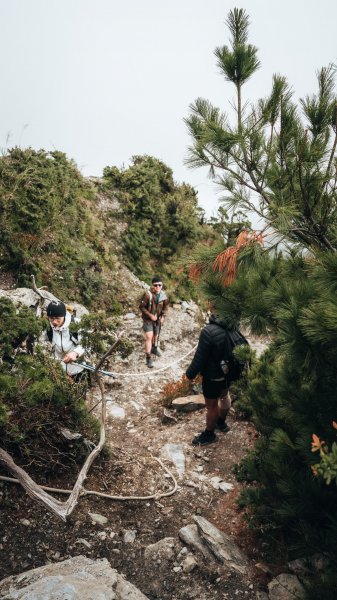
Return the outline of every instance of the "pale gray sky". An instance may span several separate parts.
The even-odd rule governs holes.
[[[234,94],[232,87],[217,71],[214,47],[228,43],[228,33],[224,23],[229,10],[235,7],[245,8],[251,17],[250,42],[258,47],[262,67],[245,89],[245,99],[265,96],[269,91],[273,72],[285,75],[294,89],[296,98],[316,91],[316,70],[337,60],[336,28],[337,18],[337,4],[335,0],[249,0],[233,2],[226,0],[22,0],[0,0],[1,33],[0,40],[0,79],[2,87],[0,98],[0,148],[19,146],[60,150],[75,160],[83,174],[99,176],[106,165],[127,166],[133,154],[150,154],[164,161],[173,171],[176,182],[186,181],[197,189],[200,203],[209,216],[217,210],[218,198],[214,184],[208,180],[206,170],[190,171],[183,163],[189,139],[183,120],[188,114],[188,105],[201,95],[226,110]]]

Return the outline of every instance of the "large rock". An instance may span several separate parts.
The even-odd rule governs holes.
[[[4,600],[114,600],[149,600],[137,588],[123,578],[116,570],[112,569],[107,559],[93,560],[83,556],[77,556],[59,563],[51,564],[31,570],[19,575],[6,578],[0,582],[0,597]]]
[[[149,545],[145,548],[144,555],[145,560],[147,563],[156,562],[159,564],[162,562],[166,563],[168,561],[172,561],[175,557],[176,552],[175,543],[175,538],[171,537],[167,537],[162,539],[155,543]]]
[[[28,288],[15,288],[17,289],[6,290],[0,289],[0,297],[5,297],[11,300],[15,304],[29,307],[34,308],[39,304],[40,298],[36,292],[32,289]]]
[[[40,292],[43,296],[43,300],[32,288],[15,288],[17,289],[6,290],[0,289],[0,297],[5,297],[11,300],[15,304],[19,306],[25,306],[34,309],[39,317],[41,313],[41,308],[46,309],[51,300],[57,300],[59,299],[50,292],[41,289]],[[65,299],[61,299],[67,304],[71,305],[77,317],[80,318],[84,315],[90,312],[82,305],[76,302],[72,302]]]
[[[219,562],[225,563],[237,571],[243,574],[247,573],[248,560],[239,548],[234,542],[232,538],[222,532],[206,519],[198,515],[194,515],[193,518],[197,526],[199,535],[202,541],[207,547]]]
[[[289,574],[280,574],[268,584],[269,596],[270,600],[301,600],[304,596],[304,588],[297,577],[297,576]]]
[[[200,409],[205,408],[205,400],[203,394],[190,395],[192,396],[181,397],[177,398],[172,401],[172,408],[178,411],[184,412],[188,412],[195,411]]]
[[[200,554],[209,562],[215,559],[219,562],[224,563],[229,567],[242,574],[247,574],[248,560],[241,551],[230,536],[223,533],[203,517],[196,515],[193,518],[196,524],[188,525],[180,529],[179,534],[180,539]]]
[[[197,525],[193,524],[190,524],[183,527],[179,530],[179,537],[183,542],[189,546],[198,553],[200,553],[206,560],[208,562],[213,561],[214,557],[208,548],[201,539],[199,533]]]

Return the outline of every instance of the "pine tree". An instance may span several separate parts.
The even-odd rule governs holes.
[[[334,94],[334,69],[331,65],[318,73],[318,93],[300,101],[300,108],[293,103],[291,91],[284,77],[274,75],[271,95],[253,105],[245,104],[242,97],[243,86],[259,67],[256,48],[248,43],[248,17],[244,10],[234,9],[227,19],[231,40],[230,47],[217,48],[215,52],[222,73],[236,88],[236,121],[232,125],[226,115],[206,100],[199,99],[191,106],[191,113],[186,121],[193,140],[188,160],[191,167],[209,166],[211,175],[225,191],[224,208],[256,213],[265,223],[265,231],[274,234],[278,245],[263,247],[261,237],[241,233],[235,246],[209,249],[197,257],[192,273],[198,276],[205,296],[210,298],[220,316],[231,326],[244,322],[254,332],[271,334],[273,341],[268,350],[250,372],[246,405],[260,435],[255,448],[244,460],[237,471],[251,483],[242,496],[241,504],[249,508],[250,521],[263,535],[269,547],[293,558],[313,555],[317,551],[328,552],[332,562],[330,583],[315,581],[316,598],[324,590],[325,597],[334,597],[336,581],[333,571],[337,559],[335,547],[337,524],[335,513],[337,486],[328,484],[311,470],[317,456],[310,452],[313,432],[331,448],[337,433],[331,425],[337,416],[336,396],[337,382],[337,292],[336,133],[336,98]]]
[[[193,143],[189,150],[187,162],[191,167],[208,166],[211,175],[225,192],[225,203],[227,207],[239,208],[245,213],[252,211],[287,240],[298,242],[307,248],[328,249],[335,250],[337,245],[336,180],[336,147],[337,143],[336,98],[334,91],[334,66],[323,67],[318,75],[318,93],[300,100],[302,115],[292,99],[293,94],[285,78],[279,75],[274,75],[271,94],[254,105],[244,102],[242,96],[243,87],[260,66],[255,47],[247,43],[249,20],[244,10],[235,9],[229,13],[227,23],[231,36],[231,46],[218,47],[215,51],[218,65],[226,80],[234,84],[236,91],[236,122],[232,124],[225,113],[205,99],[199,98],[191,106],[191,113],[186,121]]]

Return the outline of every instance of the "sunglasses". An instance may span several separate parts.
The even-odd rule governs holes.
[[[162,287],[163,284],[161,283],[154,283],[153,286],[156,287]]]

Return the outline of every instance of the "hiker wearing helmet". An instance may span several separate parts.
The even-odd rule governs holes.
[[[158,275],[152,278],[152,284],[150,290],[144,293],[140,303],[140,309],[142,314],[143,324],[143,328],[145,339],[146,365],[150,368],[154,367],[151,355],[160,356],[161,354],[158,348],[158,341],[161,327],[167,314],[169,302],[165,292],[164,293],[162,280]]]
[[[77,335],[73,334],[69,329],[71,322],[74,322],[72,315],[68,312],[64,303],[59,301],[51,301],[47,308],[47,315],[49,322],[49,328],[44,333],[42,339],[51,343],[55,358],[60,361],[63,369],[74,381],[78,382],[82,378],[84,369],[80,365],[74,364],[76,360],[84,354],[84,349],[80,344]]]

